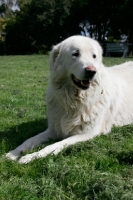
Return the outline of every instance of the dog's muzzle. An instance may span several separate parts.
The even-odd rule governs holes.
[[[82,80],[77,79],[73,74],[71,75],[73,83],[79,88],[84,90],[88,89],[93,78],[96,73],[96,68],[93,66],[89,66],[85,68],[84,77],[84,79]]]

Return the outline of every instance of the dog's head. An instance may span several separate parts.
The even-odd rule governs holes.
[[[53,49],[51,52],[50,59],[50,63],[51,77],[53,81],[61,87],[63,85],[68,82],[74,86],[79,89],[85,90],[89,88],[91,83],[92,82],[97,80],[101,65],[102,61],[102,49],[98,42],[94,40],[87,37],[81,36],[72,36],[59,44],[53,47]]]

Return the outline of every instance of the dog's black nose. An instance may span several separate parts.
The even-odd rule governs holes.
[[[96,68],[93,66],[89,66],[85,68],[85,77],[90,79],[94,78],[93,77],[96,73]]]

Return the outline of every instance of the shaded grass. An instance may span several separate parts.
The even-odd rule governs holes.
[[[90,141],[74,145],[66,149],[57,156],[48,156],[48,158],[36,160],[26,165],[19,165],[18,163],[7,160],[1,155],[16,147],[28,138],[46,129],[47,125],[46,113],[45,94],[48,81],[49,72],[48,65],[49,61],[47,56],[10,56],[8,57],[0,57],[0,142],[0,178],[1,182],[0,187],[0,199],[3,200],[22,200],[26,199],[39,200],[65,200],[69,199],[80,200],[84,199],[91,200],[116,200],[120,199],[129,200],[133,199],[133,136],[133,126],[131,125],[125,126],[120,128],[114,127],[111,133],[105,136],[98,137]],[[109,66],[120,63],[130,59],[114,58],[105,58],[103,62]],[[43,144],[35,150],[43,148],[46,144]]]

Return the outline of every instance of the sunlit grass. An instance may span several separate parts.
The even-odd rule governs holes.
[[[120,199],[129,200],[133,199],[133,126],[131,125],[125,126],[121,128],[113,128],[112,132],[106,136],[100,136],[90,141],[75,145],[66,149],[57,156],[48,156],[48,158],[36,160],[26,165],[19,165],[18,163],[7,160],[1,155],[3,155],[10,150],[15,148],[25,140],[30,137],[46,129],[47,126],[45,95],[49,76],[49,57],[41,55],[39,56],[36,55],[32,56],[8,56],[0,57],[0,157],[0,200],[65,200],[69,199],[80,200],[116,200]],[[114,58],[104,58],[103,62],[109,66],[124,62],[130,59]],[[39,148],[43,148],[45,144],[41,144]]]

